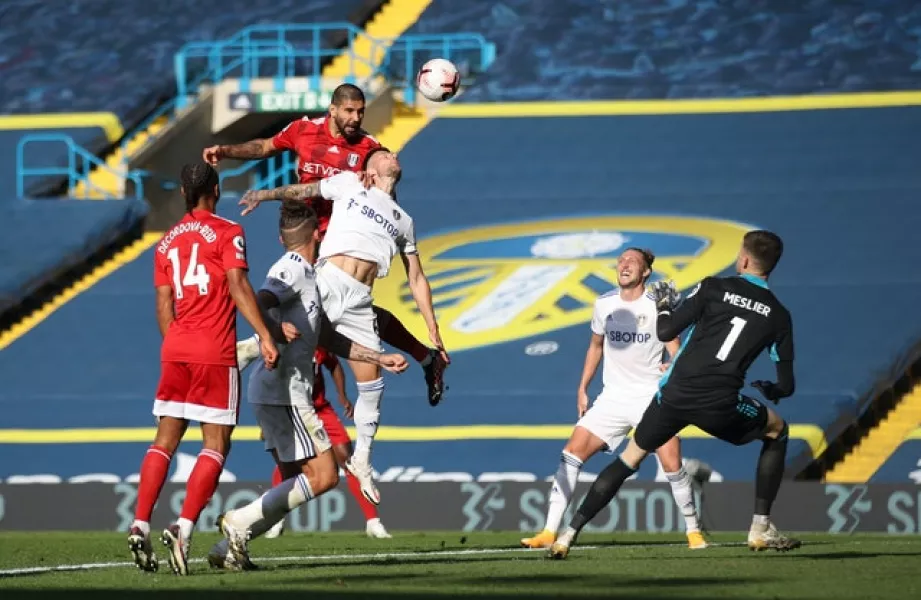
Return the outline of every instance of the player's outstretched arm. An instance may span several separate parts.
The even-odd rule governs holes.
[[[225,271],[230,293],[239,311],[259,336],[261,348],[267,367],[273,368],[278,358],[278,351],[273,340],[273,334],[269,330],[262,316],[255,294],[244,269],[236,268]]]
[[[156,287],[156,305],[158,325],[162,336],[165,337],[169,327],[175,318],[173,296],[173,291],[171,285],[161,285]]]
[[[298,200],[321,196],[321,187],[319,182],[314,182],[305,184],[294,184],[282,186],[268,190],[250,190],[246,191],[238,204],[244,207],[241,213],[244,217],[257,208],[262,202],[269,201],[275,201]]]
[[[401,354],[385,354],[368,348],[336,332],[324,314],[321,319],[319,339],[319,344],[337,355],[347,359],[375,364],[393,373],[400,373],[406,370],[408,363]]]
[[[656,302],[658,311],[657,324],[657,338],[663,342],[668,342],[676,338],[688,327],[699,319],[703,313],[706,301],[709,277],[696,286],[682,302],[675,307],[674,303],[663,289],[662,282],[657,282],[653,287],[653,298]]]
[[[582,373],[577,392],[577,409],[579,417],[583,416],[588,409],[589,403],[588,388],[596,373],[603,356],[603,350],[604,336],[593,332],[590,341],[585,358]]]
[[[265,139],[255,139],[240,144],[230,145],[216,145],[205,148],[202,155],[204,161],[215,167],[222,159],[254,160],[261,159],[280,153],[285,148],[277,148],[272,138]]]
[[[434,310],[430,285],[422,267],[421,260],[417,253],[404,253],[400,254],[407,274],[407,278],[411,293],[418,308],[426,324],[431,342],[441,353],[444,360],[450,364],[450,359],[444,347]]]

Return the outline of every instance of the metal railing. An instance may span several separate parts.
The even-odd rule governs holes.
[[[486,71],[495,59],[496,51],[495,44],[488,42],[481,34],[465,33],[427,35],[417,34],[404,36],[393,41],[383,61],[375,70],[375,75],[386,77],[394,87],[403,89],[405,103],[414,106],[416,98],[415,75],[425,62],[433,58],[444,58],[453,62],[458,69],[462,80]]]
[[[67,177],[68,189],[72,191],[76,189],[78,182],[83,182],[85,193],[84,198],[93,192],[97,193],[104,199],[115,199],[125,197],[112,194],[103,188],[93,185],[89,177],[90,170],[101,169],[109,172],[134,184],[134,197],[140,199],[144,196],[142,171],[123,171],[112,169],[101,159],[75,142],[71,136],[58,133],[25,134],[18,142],[16,152],[16,170],[17,174],[16,187],[18,197],[26,197],[26,180],[31,177],[47,178],[52,177]],[[35,166],[27,155],[27,148],[40,144],[63,144],[67,149],[66,166]]]
[[[269,189],[280,186],[296,183],[298,179],[296,159],[289,152],[262,160],[254,160],[245,162],[234,168],[221,172],[219,177],[222,183],[224,179],[239,177],[252,172],[252,180],[246,185],[250,189]]]
[[[357,36],[363,34],[363,30],[350,23],[327,23],[323,24],[302,24],[256,25],[245,28],[230,38],[212,42],[193,42],[185,44],[174,57],[177,92],[177,108],[184,108],[189,96],[196,94],[203,83],[208,82],[215,84],[230,77],[240,79],[240,92],[248,92],[253,78],[272,78],[275,92],[285,91],[285,80],[294,77],[305,77],[313,90],[319,91],[324,59],[339,56],[344,50],[324,44],[324,37],[332,33],[345,33],[349,48]],[[367,60],[350,53],[350,69],[345,81],[356,84],[354,64],[361,63],[373,71],[375,66]],[[381,44],[378,51],[383,52],[387,49]],[[380,43],[372,40],[373,48]]]
[[[366,35],[363,30],[349,23],[330,23],[326,24],[301,24],[257,25],[245,28],[230,38],[214,42],[189,42],[174,56],[177,90],[177,108],[181,109],[206,81],[215,84],[229,77],[238,78],[241,92],[250,92],[252,78],[272,78],[274,92],[285,91],[285,79],[303,76],[309,83],[311,90],[320,91],[324,59],[338,56],[345,52],[349,58],[349,68],[344,81],[361,85],[355,74],[357,65],[363,65],[370,74],[367,80],[382,76],[403,89],[406,102],[412,105],[415,101],[415,72],[428,60],[439,56],[457,63],[463,77],[483,72],[495,61],[496,47],[481,35],[472,33],[434,34],[413,34],[394,39],[377,39]],[[348,43],[346,50],[324,46],[324,34],[345,32]],[[370,42],[368,56],[381,58],[381,62],[354,54],[351,50],[354,41],[360,34]]]

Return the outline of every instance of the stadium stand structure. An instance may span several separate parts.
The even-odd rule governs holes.
[[[306,5],[284,1],[270,9],[236,1],[217,4],[214,18],[205,19],[174,1],[143,8],[105,1],[53,7],[25,0],[4,5],[4,19],[21,24],[6,37],[18,50],[0,65],[6,86],[0,92],[0,107],[13,114],[0,119],[0,198],[16,205],[21,226],[29,214],[37,221],[54,216],[32,209],[51,205],[15,200],[22,197],[71,196],[75,198],[119,198],[130,195],[141,196],[139,173],[126,183],[127,164],[119,160],[105,162],[97,158],[113,151],[120,155],[138,146],[139,139],[123,140],[122,121],[130,127],[148,115],[146,133],[162,127],[163,101],[176,95],[173,55],[189,37],[201,40],[215,39],[238,30],[244,25],[278,19],[279,10],[288,18],[307,20],[365,20],[379,8],[379,0],[317,1]],[[114,240],[117,209],[113,207],[101,208],[98,229],[75,228],[74,236],[65,238],[57,265],[52,257],[57,246],[50,244],[38,262],[12,254],[17,269],[7,268],[10,279],[4,283],[3,324],[8,325],[51,298],[43,293],[30,298],[47,284],[95,265],[80,265],[83,260],[106,261],[101,252],[116,253],[120,246]],[[119,204],[124,213],[121,243],[131,243],[147,210],[132,203]],[[347,44],[347,38],[323,34],[322,42],[333,46]],[[28,302],[8,315],[5,311],[26,298]],[[87,113],[60,112],[86,109],[112,111]],[[52,135],[65,136],[51,143],[40,143]],[[22,283],[16,294],[10,292],[15,280]],[[300,70],[311,68],[300,60]],[[77,253],[77,239],[84,243]],[[62,210],[62,219],[72,214]]]
[[[921,72],[917,68],[921,55],[921,5],[911,0],[818,0],[806,3],[795,0],[731,4],[698,0],[653,3],[643,0],[473,0],[461,7],[448,0],[434,0],[408,33],[417,34],[476,30],[499,45],[496,63],[481,83],[467,90],[457,102],[606,99],[733,97],[911,89],[921,88]]]
[[[77,144],[93,152],[102,152],[111,140],[102,126],[92,125],[76,127],[66,126],[66,122],[53,120],[50,123],[61,123],[59,127],[46,128],[18,128],[3,129],[0,121],[0,198],[9,199],[19,195],[17,188],[17,146],[22,138],[31,134],[42,134],[51,131],[69,136]],[[67,146],[61,144],[38,145],[26,148],[23,157],[32,167],[40,169],[44,167],[55,169],[67,168],[69,158]],[[42,176],[40,177],[27,177],[23,181],[25,195],[47,195],[59,181],[56,177]]]
[[[921,330],[905,321],[921,291],[910,269],[921,257],[915,244],[893,245],[893,240],[911,240],[920,225],[910,210],[921,184],[913,159],[921,149],[914,131],[921,123],[921,107],[907,107],[710,114],[525,118],[437,118],[400,153],[406,169],[399,200],[414,217],[449,347],[455,350],[446,400],[436,409],[426,407],[418,366],[402,377],[388,379],[381,444],[374,457],[377,468],[410,478],[483,476],[546,477],[575,418],[574,392],[588,335],[586,308],[595,294],[611,287],[613,258],[625,243],[648,245],[659,255],[657,276],[675,276],[686,289],[704,275],[730,272],[742,230],[755,226],[778,230],[786,239],[786,256],[770,284],[794,314],[799,389],[778,408],[792,424],[789,475],[801,472],[918,354]],[[135,472],[137,453],[116,450],[147,442],[151,394],[157,377],[159,339],[153,317],[149,250],[69,302],[12,344],[3,361],[5,427],[35,429],[22,435],[35,441],[84,440],[67,448],[72,465],[53,464],[57,443],[30,446],[29,457],[3,461],[2,479],[17,473],[110,473],[123,478]],[[723,479],[750,480],[758,447],[734,450],[690,431],[684,443],[686,454],[710,461]],[[269,208],[244,219],[255,283],[277,256],[275,212]],[[266,459],[253,428],[242,427],[228,469],[239,478],[265,478]],[[376,299],[419,328],[397,271],[376,287]],[[36,382],[26,367],[38,358],[64,365],[60,377]],[[100,348],[99,331],[119,332],[105,339],[114,360],[68,347]],[[765,356],[751,373],[751,379],[774,376]],[[222,200],[223,215],[237,214],[233,197]],[[16,451],[17,444],[1,443],[0,458]],[[606,458],[596,457],[587,468],[596,473]],[[639,477],[653,478],[656,466],[650,463]],[[243,408],[244,425],[254,424],[249,409]],[[39,422],[31,406],[47,408]],[[0,441],[10,442],[12,434],[0,431]]]
[[[3,63],[4,86],[0,93],[0,107],[3,113],[47,113],[105,109],[115,112],[129,127],[175,93],[173,56],[188,40],[215,40],[227,37],[247,25],[280,21],[309,22],[346,21],[352,13],[370,3],[360,0],[314,0],[308,3],[286,0],[265,4],[236,0],[190,4],[175,0],[165,0],[150,4],[137,4],[106,0],[70,3],[65,6],[30,0],[15,0],[4,4],[4,20],[17,26],[8,32],[7,45],[18,50]]]
[[[103,249],[118,242],[133,231],[137,234],[147,208],[143,200],[133,199],[94,203],[66,199],[36,200],[14,198],[3,200],[4,216],[0,239],[0,251],[6,259],[0,267],[0,314],[14,309],[44,286],[54,283],[64,273],[81,265]]]

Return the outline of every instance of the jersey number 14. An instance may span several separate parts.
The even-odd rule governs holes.
[[[742,331],[748,322],[740,317],[734,317],[730,320],[732,327],[716,355],[716,358],[721,361],[725,361],[727,358],[732,348],[737,341]]]
[[[199,243],[193,244],[187,267],[185,273],[180,282],[181,263],[178,248],[171,248],[167,255],[172,264],[173,276],[173,285],[176,299],[182,299],[184,294],[183,287],[197,287],[199,295],[207,295],[210,281],[210,277],[204,264],[198,263],[198,253]]]

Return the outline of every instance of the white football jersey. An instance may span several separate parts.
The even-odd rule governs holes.
[[[414,226],[411,217],[387,194],[377,188],[365,189],[354,172],[343,172],[334,176],[320,181],[320,195],[334,203],[330,222],[324,239],[320,247],[320,259],[336,255],[344,255],[378,263],[377,278],[383,278],[388,274],[391,262],[397,253],[416,254]]]
[[[663,358],[664,343],[659,341],[656,332],[657,311],[654,300],[645,294],[633,301],[624,301],[617,289],[599,297],[595,302],[591,328],[596,335],[603,335],[605,339],[603,349],[603,396],[617,398],[636,398],[650,400],[658,388],[658,383],[662,375],[661,367]]]
[[[272,293],[280,301],[274,317],[280,322],[288,322],[294,325],[300,333],[300,337],[289,343],[278,344],[279,357],[276,369],[267,370],[263,361],[258,360],[249,385],[249,402],[256,404],[289,405],[311,404],[314,381],[314,358],[319,336],[321,307],[314,269],[303,257],[293,252],[287,252],[271,267],[261,289]]]

